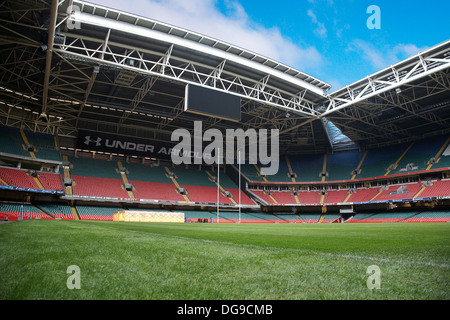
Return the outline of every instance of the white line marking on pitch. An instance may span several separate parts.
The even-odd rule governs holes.
[[[262,246],[251,244],[246,244],[229,242],[205,239],[192,238],[174,235],[154,233],[145,231],[134,230],[119,228],[103,226],[102,227],[136,233],[140,233],[160,237],[164,237],[190,241],[194,240],[202,242],[226,245],[246,247],[250,248],[278,250],[282,249],[283,250],[313,254],[331,257],[336,257],[353,259],[368,260],[387,263],[395,263],[404,265],[413,264],[417,264],[425,266],[430,266],[448,269],[450,266],[449,264],[442,264],[431,262],[412,261],[400,260],[394,260],[386,258],[375,257],[367,256],[363,256],[348,254],[343,254],[324,252],[308,250],[304,249],[292,248],[288,248],[268,246]]]

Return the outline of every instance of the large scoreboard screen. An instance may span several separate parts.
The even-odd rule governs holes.
[[[241,107],[240,97],[235,95],[230,94],[216,90],[202,87],[190,84],[186,85],[185,100],[185,111],[188,111],[205,115],[236,121],[241,121]]]

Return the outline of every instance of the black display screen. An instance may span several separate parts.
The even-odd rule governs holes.
[[[241,107],[240,97],[216,90],[189,84],[186,87],[185,110],[206,115],[237,121],[241,120]]]

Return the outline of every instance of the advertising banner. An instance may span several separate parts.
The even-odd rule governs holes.
[[[128,137],[118,135],[101,133],[90,131],[80,130],[78,136],[77,145],[77,149],[106,152],[129,155],[170,160],[171,158],[172,149],[175,144],[154,141],[140,138]]]

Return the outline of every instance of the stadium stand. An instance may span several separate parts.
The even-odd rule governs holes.
[[[25,149],[23,140],[20,135],[19,129],[11,127],[0,126],[0,151],[4,153],[12,154],[26,157],[30,157],[29,152]]]
[[[37,174],[37,178],[44,190],[45,189],[46,190],[63,191],[63,186],[62,184],[60,175],[55,173],[38,172]]]
[[[435,157],[439,150],[444,144],[447,139],[447,136],[440,136],[417,141],[413,143],[411,147],[402,159],[398,163],[398,167],[390,172],[390,174],[396,174],[414,171],[422,171],[427,170],[431,158]]]
[[[65,204],[51,203],[40,203],[34,205],[37,207],[42,211],[46,213],[56,219],[67,220],[73,220],[75,219],[71,210],[70,206]]]
[[[378,213],[365,218],[361,221],[359,222],[370,223],[390,223],[399,222],[405,219],[410,216],[411,216],[411,213],[392,213],[386,212],[388,213]]]
[[[184,197],[176,191],[176,186],[172,184],[167,183],[151,182],[144,182],[140,181],[130,180],[130,183],[134,185],[135,189],[133,192],[137,199],[152,199],[166,201],[185,201]]]
[[[45,213],[34,206],[30,204],[12,203],[4,203],[0,202],[0,215],[6,216],[9,221],[15,221],[23,217],[24,221],[26,219],[52,219],[54,218]]]
[[[60,161],[60,155],[55,137],[51,135],[31,132],[32,131],[26,131],[11,127],[4,126],[0,126],[0,152],[26,157],[37,158],[47,160]]]
[[[290,162],[293,172],[297,174],[296,181],[301,182],[307,182],[322,181],[321,173],[323,172],[324,160],[325,156],[322,154],[318,154],[316,155],[307,155],[289,156]]]
[[[123,182],[119,174],[115,171],[116,167],[116,163],[114,162],[80,155],[79,157],[68,157],[69,162],[71,163],[70,174],[74,182],[72,189],[74,195],[83,196],[117,198],[129,198],[129,195],[123,187]]]
[[[361,172],[357,176],[358,179],[384,176],[388,170],[391,165],[396,165],[396,163],[399,159],[404,151],[408,148],[409,144],[401,144],[399,145],[379,148],[375,149],[371,149],[367,151],[367,155],[361,167]]]
[[[392,212],[357,213],[346,222],[349,223],[409,223],[442,222],[450,222],[450,211],[444,211],[440,210],[432,211],[425,211],[420,211]]]
[[[72,176],[83,176],[101,178],[116,179],[120,179],[120,177],[116,171],[117,164],[113,161],[109,161],[104,159],[93,158],[92,155],[85,155],[79,152],[78,157],[68,157],[68,161],[72,164],[70,170]]]
[[[334,222],[341,217],[341,215],[337,213],[326,213],[321,223],[332,223]]]
[[[241,190],[241,205],[286,206],[335,206],[341,204],[379,203],[445,197],[450,197],[450,179],[438,178],[406,182],[392,181],[385,185],[370,186],[371,179],[378,177],[388,177],[450,168],[449,137],[441,136],[399,145],[361,151],[351,151],[326,154],[281,156],[279,174],[272,176],[260,176],[260,165],[242,165],[242,172],[249,180],[268,184],[267,190],[252,188],[245,192]],[[214,171],[196,166],[175,166],[131,158],[116,157],[80,151],[76,153],[64,151],[64,157],[70,164],[67,174],[73,181],[71,188],[73,195],[84,199],[95,198],[129,200],[153,200],[160,203],[190,203],[215,205],[219,186],[219,204],[229,206],[238,205],[239,191],[236,184],[225,172],[221,172],[219,185]],[[51,135],[39,134],[0,125],[0,153],[22,157],[61,161],[57,139]],[[66,192],[63,181],[65,174],[20,168],[3,163],[0,167],[0,186],[8,186],[37,190]],[[281,214],[277,216],[265,213],[258,214],[242,212],[241,223],[252,222],[304,223],[315,222],[328,223],[336,221],[341,215],[335,213],[291,215]],[[78,218],[67,204],[39,203],[35,206],[26,205],[28,217],[45,219],[52,218],[72,220]],[[370,218],[358,213],[348,222],[392,222],[445,221],[446,217],[425,215],[421,218],[409,216],[376,215]],[[98,206],[76,206],[80,220],[112,220],[112,211]],[[186,215],[189,219],[210,221],[216,218],[215,213],[194,210]],[[314,187],[314,183],[325,183],[359,181],[362,179],[370,183],[360,184],[353,188],[335,185]],[[223,222],[234,223],[238,221],[233,211],[219,215]],[[1,213],[13,219],[17,217],[17,205]],[[289,184],[298,182],[305,184],[293,193]],[[273,183],[286,186],[281,188],[270,188]]]
[[[60,161],[61,159],[59,151],[57,148],[57,143],[55,137],[51,135],[39,133],[28,131],[24,131],[24,135],[25,135],[30,145],[33,146],[33,152],[36,158],[44,159],[49,160]]]
[[[348,195],[348,190],[331,190],[333,191],[328,191],[325,195],[323,203],[326,204],[332,204],[343,203]]]
[[[3,185],[22,188],[28,188],[38,190],[63,191],[61,179],[59,175],[55,173],[42,172],[38,172],[34,170],[18,169],[16,168],[0,167],[0,179]]]
[[[290,155],[286,157],[280,157],[280,169],[277,175],[261,177],[258,165],[242,165],[242,172],[250,181],[269,182],[292,182],[289,172],[295,174],[295,182],[343,181],[347,180],[364,179],[423,171],[431,169],[450,168],[450,149],[444,154],[445,147],[449,145],[448,136],[439,136],[416,141],[412,143],[405,143],[392,146],[382,147],[360,151],[344,151],[336,153],[309,155]],[[429,163],[434,157],[436,162]]]
[[[76,209],[79,215],[81,220],[85,220],[108,221],[113,221],[113,215],[115,211],[118,211],[123,209],[119,207],[108,207],[92,206],[88,206],[84,205],[82,206],[76,206]]]
[[[119,198],[129,198],[127,193],[122,187],[122,181],[118,179],[105,178],[91,177],[71,175],[74,182],[74,184],[72,187],[74,195],[96,197]]]
[[[357,188],[355,192],[350,195],[346,202],[365,202],[369,201],[375,197],[379,192],[379,188]]]
[[[442,149],[438,151],[437,157],[435,157],[435,163],[431,165],[428,169],[436,169],[449,168],[450,166],[450,142],[448,139],[447,142],[447,146],[443,147]]]
[[[356,170],[363,157],[364,152],[356,151],[350,151],[346,152],[342,152],[327,155],[327,159],[326,170],[328,174],[326,178],[327,181],[350,180],[354,174],[353,171]]]
[[[272,194],[274,194],[271,192],[269,193],[263,190],[251,190],[251,193],[255,196],[261,201],[266,204],[271,205],[277,205],[278,203],[275,199]]]
[[[411,199],[418,193],[421,188],[421,183],[411,183],[413,184],[397,185],[391,186],[384,190],[376,196],[373,200],[381,201],[386,200]]]
[[[438,210],[440,211],[426,211],[420,212],[411,217],[407,218],[404,222],[408,222],[423,223],[428,222],[433,223],[446,222],[450,222],[450,211],[442,211]]]
[[[435,180],[437,181],[433,181],[431,186],[427,186],[424,190],[420,195],[420,197],[440,197],[449,196],[450,194],[450,180]]]
[[[253,181],[267,181],[267,178],[264,177],[260,174],[258,166],[253,164],[245,164],[241,165],[241,172],[242,172],[244,176],[246,176],[248,180]]]
[[[0,167],[0,177],[7,185],[16,187],[36,189],[41,189],[34,178],[29,174],[27,170],[12,168]]]
[[[309,204],[311,205],[320,204],[321,193],[318,191],[301,191],[303,192],[299,192],[298,194],[300,201],[301,204]]]
[[[319,220],[321,216],[321,214],[311,213],[303,213],[299,214],[300,218],[302,221],[302,223],[317,223]]]
[[[184,212],[185,216],[187,222],[211,222],[211,219],[213,219],[217,217],[217,215],[215,215],[208,211],[192,210],[182,210],[180,211]],[[198,220],[201,219],[200,221]]]
[[[274,192],[272,195],[273,198],[275,198],[277,203],[282,204],[296,204],[297,202],[294,195],[293,195],[291,191],[277,191],[279,192]]]
[[[77,157],[67,157],[71,165],[70,174],[74,182],[73,195],[119,198],[131,198],[129,193],[123,188],[127,181],[132,187],[133,198],[140,199],[151,199],[165,201],[215,203],[217,199],[217,184],[210,178],[214,177],[208,171],[190,168],[161,166],[153,166],[148,164],[132,162],[127,163],[83,156],[81,154]],[[236,204],[239,196],[238,188],[226,175],[222,173],[220,184],[222,190],[219,201],[223,204]],[[246,194],[241,192],[241,204],[255,205],[254,203]],[[186,195],[180,194],[179,188],[185,188]],[[119,171],[122,167],[125,171],[122,177]],[[225,195],[228,190],[230,197]],[[127,180],[122,180],[125,175]]]

